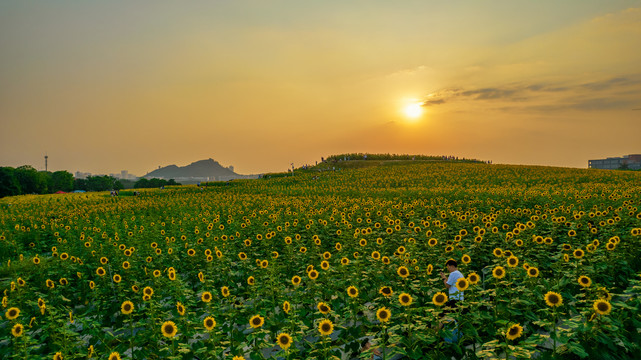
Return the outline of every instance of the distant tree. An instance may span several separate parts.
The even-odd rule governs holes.
[[[20,185],[18,181],[15,176],[15,169],[10,167],[0,167],[0,197],[19,195],[21,194],[21,190]]]
[[[148,188],[149,186],[149,180],[145,178],[141,178],[134,184],[134,188]]]
[[[73,174],[66,171],[57,171],[50,174],[49,186],[49,190],[52,194],[58,191],[71,192],[74,188],[74,179]]]
[[[23,165],[15,169],[15,176],[19,183],[23,194],[43,194],[48,192],[47,184],[48,182],[47,178],[47,174],[44,172],[39,172],[31,166],[27,165]]]
[[[173,186],[176,185],[181,185],[181,184],[176,182],[174,179],[170,179],[167,183],[167,185]]]
[[[89,185],[87,179],[80,179],[80,178],[74,180],[74,190],[90,191],[89,190]]]

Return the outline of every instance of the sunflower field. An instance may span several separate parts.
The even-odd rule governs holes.
[[[111,197],[108,192],[0,198],[0,359],[327,359],[493,359],[497,358],[638,359],[641,341],[641,173],[634,172],[428,161],[397,161],[334,171],[319,167],[267,179],[233,181],[203,188],[187,186],[142,190],[140,195]],[[454,310],[447,305],[448,293],[440,276],[448,259],[454,259],[465,277],[456,284],[465,296]]]

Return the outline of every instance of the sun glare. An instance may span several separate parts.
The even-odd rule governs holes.
[[[409,119],[414,120],[418,119],[423,113],[423,107],[421,103],[416,101],[413,102],[408,104],[403,108],[403,112],[405,116]]]

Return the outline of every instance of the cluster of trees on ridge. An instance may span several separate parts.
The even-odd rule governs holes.
[[[461,158],[453,156],[444,156],[422,155],[394,154],[379,154],[357,153],[333,155],[327,157],[326,161],[360,160],[429,160],[433,161],[454,160],[464,162],[485,162],[481,160]]]
[[[28,194],[50,194],[60,192],[70,192],[78,190],[87,191],[101,191],[120,190],[126,188],[121,181],[113,177],[105,175],[90,176],[85,179],[75,179],[73,175],[67,171],[57,171],[53,172],[45,171],[39,171],[29,165],[25,165],[17,168],[7,167],[0,167],[0,197]],[[132,188],[152,188],[161,187],[167,185],[181,185],[172,179],[168,181],[163,179],[149,179],[141,178],[133,184]]]

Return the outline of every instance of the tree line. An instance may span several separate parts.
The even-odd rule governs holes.
[[[114,177],[105,175],[89,176],[84,179],[76,179],[72,174],[67,171],[57,171],[53,172],[45,171],[39,171],[29,165],[26,165],[15,168],[9,167],[0,167],[0,197],[28,194],[50,194],[58,192],[70,192],[78,190],[87,191],[101,191],[120,190],[125,188],[122,182]],[[141,178],[133,184],[133,188],[148,188],[161,187],[167,185],[181,185],[172,179],[168,181],[163,179],[149,179]]]

